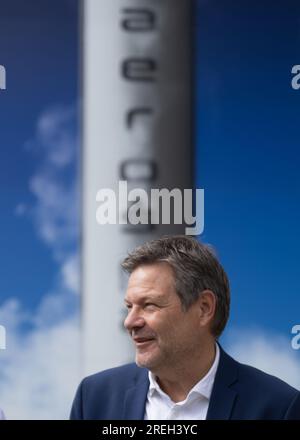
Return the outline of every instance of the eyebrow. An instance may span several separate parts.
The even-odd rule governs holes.
[[[138,302],[152,301],[157,302],[155,301],[159,301],[164,298],[160,295],[161,296],[154,296],[156,297],[149,295],[145,295],[147,296],[143,296],[139,298],[138,297]],[[129,299],[125,298],[124,301],[127,304],[132,302]]]

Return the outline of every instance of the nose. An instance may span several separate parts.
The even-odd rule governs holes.
[[[127,316],[124,321],[124,327],[130,332],[135,329],[141,328],[145,325],[145,321],[140,311],[139,311],[133,307],[134,308],[131,308]]]

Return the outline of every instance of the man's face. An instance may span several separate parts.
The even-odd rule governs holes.
[[[156,373],[163,368],[178,366],[193,356],[199,345],[200,340],[199,309],[196,303],[190,307],[188,311],[184,312],[179,298],[175,290],[173,271],[167,263],[154,263],[156,264],[143,265],[134,270],[129,279],[125,300],[128,311],[124,324],[134,341],[136,348],[136,362],[139,366],[144,367]]]

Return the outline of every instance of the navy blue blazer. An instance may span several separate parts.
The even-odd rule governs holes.
[[[279,379],[252,367],[238,363],[220,348],[220,359],[211,396],[207,415],[207,419],[245,419],[249,420],[258,419],[268,420],[285,419],[295,419],[300,420],[300,392]],[[146,399],[149,386],[148,370],[140,367],[133,363],[101,372],[85,378],[79,386],[73,403],[70,419],[127,420],[136,420],[144,418]]]

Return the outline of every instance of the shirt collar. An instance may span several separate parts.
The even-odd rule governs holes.
[[[197,383],[195,385],[190,391],[187,398],[192,394],[197,394],[202,396],[209,400],[211,395],[212,390],[216,373],[218,366],[220,358],[220,350],[217,342],[215,345],[216,349],[216,353],[215,358],[213,364],[210,369],[204,377]],[[150,384],[148,394],[151,398],[155,392],[157,392],[162,395],[167,396],[161,389],[158,383],[154,374],[150,370],[148,374]]]

